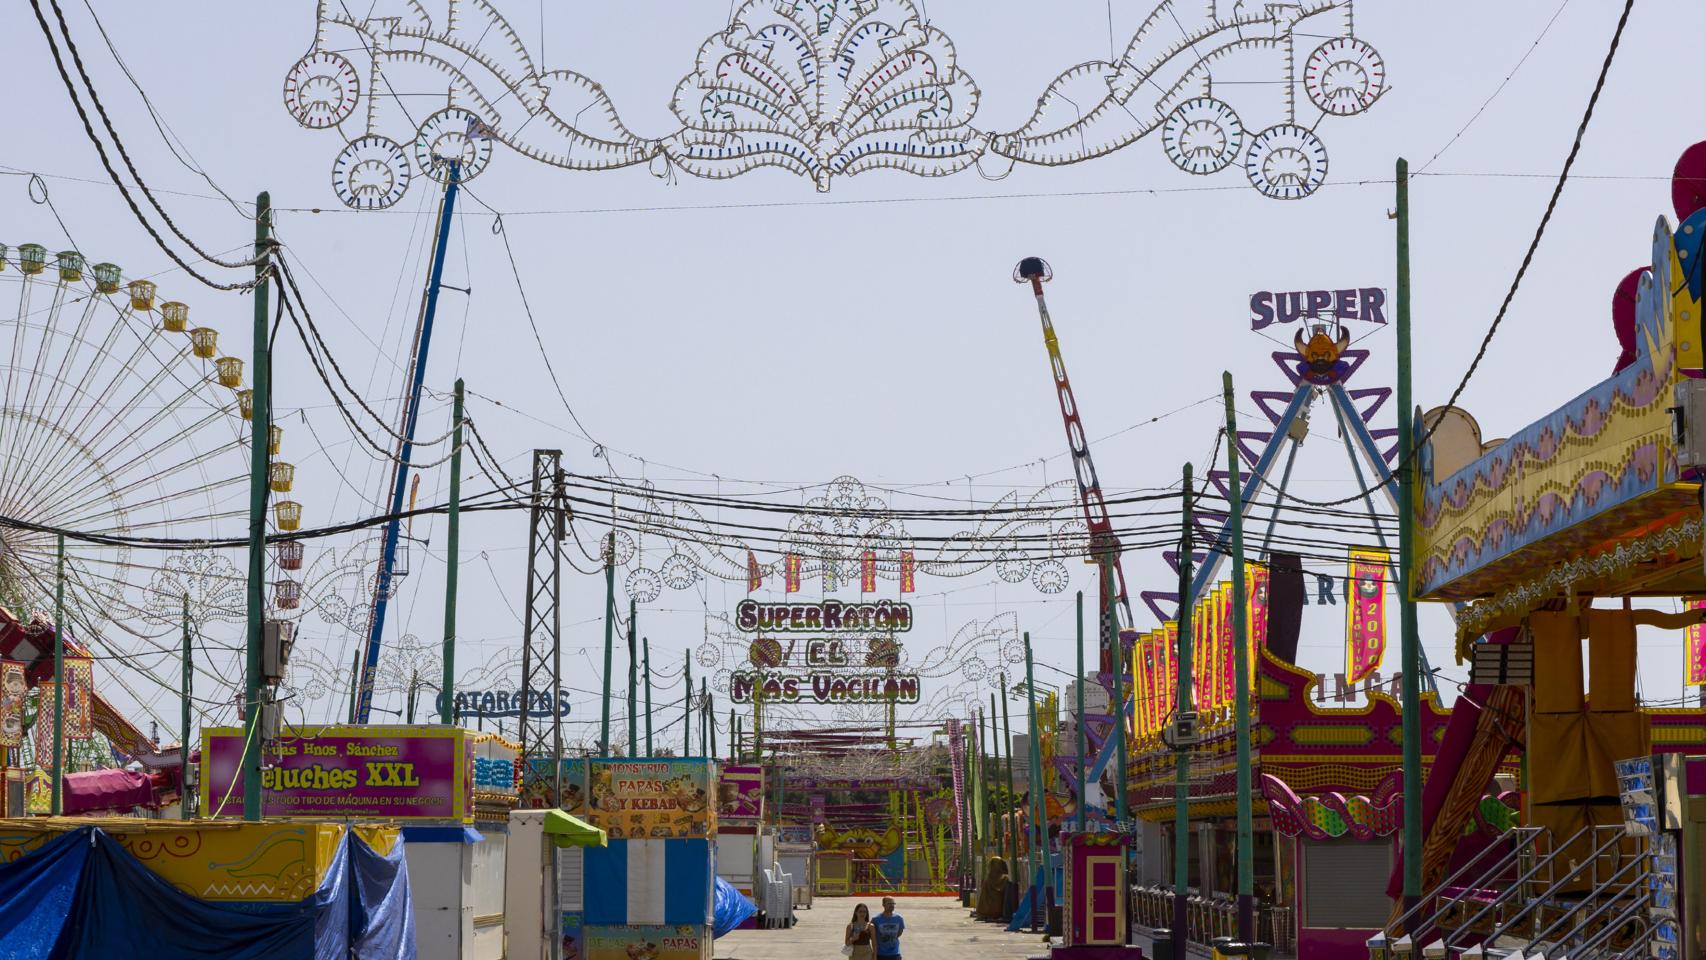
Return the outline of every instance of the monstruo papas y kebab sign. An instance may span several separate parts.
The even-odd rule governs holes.
[[[844,603],[833,599],[810,603],[766,603],[747,599],[735,608],[736,629],[754,636],[747,649],[750,668],[732,673],[728,692],[732,702],[819,703],[917,703],[921,684],[916,673],[899,671],[900,644],[893,635],[911,630],[913,619],[910,605],[903,602]]]

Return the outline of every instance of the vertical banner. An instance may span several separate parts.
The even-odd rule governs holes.
[[[1209,621],[1213,604],[1204,598],[1197,602],[1193,620],[1192,693],[1194,710],[1203,711],[1209,707],[1207,694],[1210,688],[1210,679],[1212,668],[1208,655],[1208,639],[1213,629]]]
[[[861,560],[861,593],[874,593],[877,588],[877,572],[876,555],[874,551],[867,550],[862,553]]]
[[[1348,572],[1351,587],[1347,607],[1347,683],[1358,684],[1380,666],[1386,645],[1385,585],[1390,556],[1388,550],[1353,548],[1349,551]]]
[[[903,549],[900,553],[900,594],[914,593],[915,589],[915,557],[913,551]]]
[[[785,593],[797,593],[801,588],[801,557],[797,554],[790,553],[785,555],[784,559]]]
[[[1134,704],[1133,715],[1133,728],[1135,737],[1140,740],[1148,733],[1148,709],[1153,693],[1147,666],[1147,656],[1149,641],[1149,634],[1139,634],[1131,650],[1129,661],[1131,666],[1132,685],[1131,689]]]
[[[763,581],[761,568],[753,552],[749,550],[747,554],[747,593],[752,593],[761,588]]]
[[[1249,655],[1250,674],[1248,678],[1252,694],[1260,687],[1257,678],[1259,672],[1260,652],[1266,648],[1269,570],[1265,564],[1249,563],[1246,567],[1246,586],[1248,635],[1246,639]],[[1252,695],[1251,703],[1253,710],[1255,699]]]
[[[67,680],[64,723],[66,739],[71,740],[89,740],[93,735],[92,704],[93,691],[92,660],[87,657],[67,657],[63,660]]]
[[[1179,629],[1177,621],[1170,621],[1163,624],[1164,634],[1163,644],[1164,656],[1164,694],[1160,704],[1160,715],[1164,724],[1166,716],[1177,710],[1178,674],[1179,663],[1177,653],[1177,645],[1179,641]]]
[[[1695,624],[1685,628],[1685,685],[1701,686],[1706,684],[1706,626]],[[1706,608],[1706,598],[1690,598],[1685,603],[1685,609],[1692,610]]]
[[[23,742],[23,723],[25,703],[28,687],[24,664],[16,661],[0,661],[0,748],[20,747]]]
[[[44,680],[37,684],[36,721],[32,727],[33,753],[34,764],[37,768],[45,770],[50,769],[53,761],[54,741],[54,681]]]

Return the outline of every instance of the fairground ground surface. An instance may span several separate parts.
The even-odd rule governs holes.
[[[973,921],[956,897],[897,897],[897,911],[907,921],[902,943],[905,960],[1012,960],[1047,955],[1042,936],[1025,933],[1008,933],[998,925]],[[790,929],[736,931],[715,942],[717,960],[839,960],[843,930],[858,903],[866,903],[873,914],[880,911],[880,897],[817,897],[812,909],[797,909],[798,923]]]

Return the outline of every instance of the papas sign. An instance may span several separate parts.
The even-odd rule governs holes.
[[[453,820],[471,818],[469,785],[474,760],[458,727],[372,725],[287,728],[284,735],[267,746],[262,773],[262,813],[268,817]],[[236,816],[242,813],[244,774],[240,767],[245,735],[242,728],[209,728],[203,731],[201,790],[202,809],[210,816]]]

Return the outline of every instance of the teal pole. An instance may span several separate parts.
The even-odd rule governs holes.
[[[613,529],[609,535],[606,562],[606,609],[602,687],[602,709],[600,755],[605,758],[610,755],[611,689],[612,683],[614,618],[615,614],[614,583],[616,556],[616,535]]]
[[[453,410],[453,445],[450,463],[450,472],[445,610],[442,660],[441,701],[441,722],[447,726],[457,722],[454,703],[456,614],[459,565],[460,486],[464,409],[464,380],[458,377],[454,385]],[[551,701],[555,705],[558,691],[551,691]],[[524,707],[530,692],[524,692]]]
[[[1033,845],[1031,870],[1033,874],[1047,864],[1047,839],[1046,806],[1043,800],[1038,713],[1035,690],[1033,658],[1028,630],[1023,635],[1026,664],[1029,735],[1028,763],[1030,772],[1029,785]],[[1039,901],[1039,895],[1033,892],[1031,919],[1033,928],[1043,906]],[[1041,891],[1046,884],[1046,872],[1044,868],[1045,882],[1036,882],[1033,877],[1033,891]]]
[[[180,819],[190,819],[191,801],[187,778],[183,775],[188,771],[188,758],[191,752],[191,732],[192,656],[188,593],[182,599],[182,629],[181,726]]]
[[[684,699],[683,703],[684,711],[684,728],[683,753],[684,757],[692,755],[692,743],[691,739],[692,721],[692,664],[691,651],[684,652],[685,680]]]
[[[645,713],[646,747],[646,756],[653,756],[652,693],[651,676],[649,662],[649,638],[642,638],[643,648],[644,697]]]
[[[250,447],[251,462],[248,558],[243,760],[240,767],[243,784],[243,816],[246,821],[258,821],[262,814],[261,675],[261,654],[264,606],[266,512],[267,508],[271,426],[270,379],[268,258],[270,247],[270,195],[264,191],[257,196],[255,227],[255,285],[253,289],[253,396]]]
[[[1000,675],[1000,700],[1006,761],[1005,766],[1005,786],[1009,800],[1003,805],[1008,817],[1008,833],[1011,838],[1011,863],[1016,869],[1019,858],[1019,839],[1016,817],[1018,810],[1014,782],[1012,741],[1008,700],[1008,688],[1003,671]]]
[[[1249,943],[1255,940],[1253,864],[1252,763],[1250,732],[1250,700],[1249,693],[1251,670],[1247,616],[1247,592],[1243,551],[1241,474],[1232,375],[1224,371],[1223,380],[1227,438],[1229,518],[1232,554],[1232,594],[1233,642],[1235,646],[1235,723],[1236,745],[1237,916],[1239,941]]]
[[[1192,515],[1194,488],[1192,466],[1186,462],[1182,474],[1182,535],[1179,559],[1179,603],[1177,617],[1177,649],[1175,655],[1179,665],[1176,696],[1176,713],[1192,710],[1192,602],[1191,591],[1193,559]],[[1173,957],[1187,956],[1188,915],[1189,803],[1189,752],[1179,748],[1176,764],[1174,836],[1174,916],[1172,934]]]
[[[1397,378],[1396,393],[1399,436],[1398,456],[1399,586],[1401,657],[1402,760],[1404,801],[1403,842],[1403,890],[1406,908],[1415,904],[1421,895],[1422,797],[1421,733],[1419,700],[1420,648],[1416,608],[1413,594],[1415,445],[1411,373],[1411,328],[1408,175],[1407,161],[1401,157],[1396,163]]]
[[[630,602],[630,615],[628,623],[628,678],[627,701],[628,753],[629,758],[638,756],[638,729],[636,711],[637,663],[636,635],[637,627],[637,601],[631,597]]]
[[[1075,742],[1075,770],[1078,789],[1076,824],[1079,831],[1083,831],[1086,826],[1087,791],[1085,761],[1086,741],[1084,727],[1084,686],[1085,682],[1083,646],[1084,640],[1084,626],[1083,593],[1080,589],[1076,595],[1076,643],[1077,669],[1075,685],[1076,697]]]
[[[57,534],[57,569],[55,593],[54,646],[54,706],[53,729],[54,734],[51,814],[59,817],[63,810],[64,736],[64,634],[65,628],[64,601],[65,549],[64,533]]]

